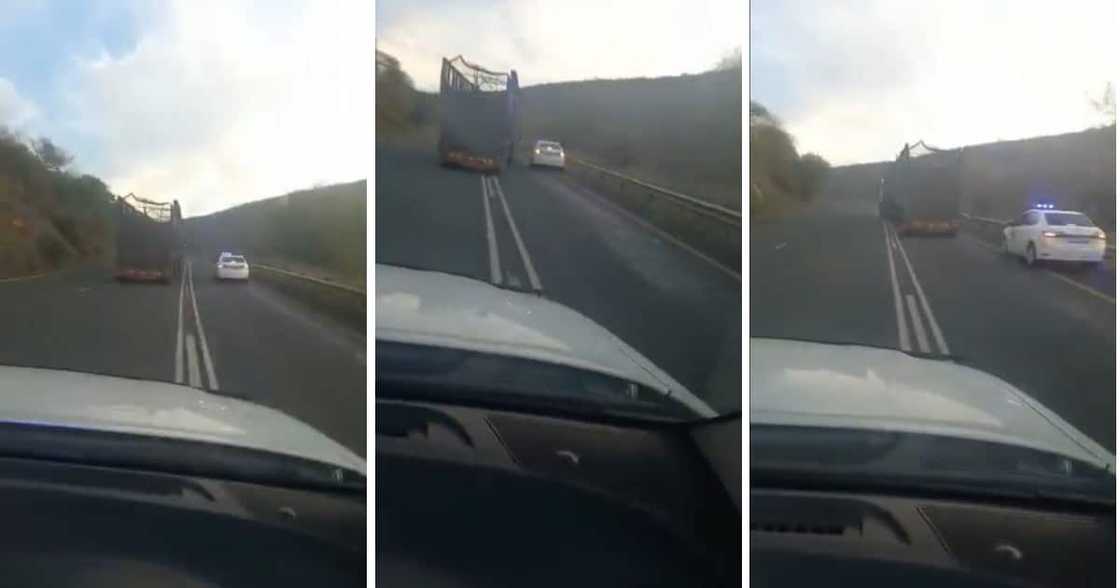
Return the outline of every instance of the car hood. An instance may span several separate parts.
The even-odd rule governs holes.
[[[917,358],[898,351],[868,347],[753,338],[750,343],[750,424],[854,428],[942,435],[1023,446],[1067,456],[1115,471],[1115,456],[1054,413],[1007,382],[988,374],[950,361]]]
[[[197,441],[284,454],[345,468],[365,475],[365,461],[316,429],[276,410],[248,402],[225,397],[182,385],[69,371],[0,366],[0,422],[41,425]]]
[[[376,270],[376,340],[434,346],[489,353],[570,366],[618,377],[667,393],[703,417],[716,416],[716,412],[682,385],[600,325],[576,311],[537,295],[501,289],[479,280],[442,273],[378,264]]]

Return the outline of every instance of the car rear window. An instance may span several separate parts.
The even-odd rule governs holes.
[[[1063,213],[1049,212],[1044,214],[1048,225],[1057,226],[1064,226],[1069,225],[1090,227],[1095,226],[1090,219],[1084,215],[1079,213]]]
[[[244,257],[240,256],[228,256],[227,261],[237,262],[244,263],[245,261]]]

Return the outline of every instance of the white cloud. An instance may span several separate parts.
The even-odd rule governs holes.
[[[499,70],[517,69],[522,86],[556,81],[601,78],[649,77],[699,72],[710,68],[731,49],[742,46],[745,38],[745,11],[740,0],[599,2],[592,0],[504,0],[484,8],[466,3],[402,10],[389,25],[379,25],[377,48],[394,55],[421,90],[437,90],[441,58],[462,54],[468,61]]]
[[[12,129],[19,130],[29,121],[35,118],[40,111],[33,102],[20,95],[13,83],[4,78],[0,77],[0,126],[6,126]]]
[[[1113,38],[1115,6],[1103,1],[1053,3],[1009,2],[878,2],[861,4],[858,11],[836,4],[814,5],[814,10],[796,10],[796,30],[770,30],[752,20],[752,50],[788,77],[795,105],[789,113],[778,110],[802,151],[817,151],[837,164],[888,159],[904,142],[924,139],[933,145],[954,146],[1081,130],[1101,120],[1089,106],[1089,95],[1098,96],[1116,68]],[[770,81],[752,77],[752,95],[763,95],[771,88],[753,87]]]
[[[302,9],[286,13],[271,12],[268,3],[224,2],[218,5],[182,0],[166,5],[168,12],[148,25],[134,50],[119,57],[102,56],[77,60],[64,85],[74,90],[68,100],[78,132],[94,138],[104,169],[91,170],[104,178],[116,193],[130,192],[157,199],[179,198],[186,215],[195,215],[325,182],[348,181],[365,177],[372,158],[372,9],[363,3],[323,0],[298,4]]]

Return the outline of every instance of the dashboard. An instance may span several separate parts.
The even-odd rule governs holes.
[[[364,489],[339,492],[282,487],[121,468],[5,457],[0,459],[0,519],[5,523],[0,538],[0,584],[15,586],[71,586],[124,588],[134,586],[199,587],[236,586],[365,586],[366,573],[366,510]]]
[[[378,399],[376,417],[376,581],[378,586],[740,586],[741,513],[730,490],[738,480],[739,420],[718,422],[702,433],[686,425],[637,422],[595,422],[474,407]]]
[[[1066,587],[1115,586],[1115,511],[1073,512],[996,503],[852,493],[751,488],[750,510],[750,578],[753,586],[857,586],[893,584],[912,586],[1045,586]]]

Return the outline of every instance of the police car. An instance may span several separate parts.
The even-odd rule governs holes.
[[[1003,230],[1003,250],[1008,254],[1022,257],[1028,265],[1034,265],[1041,261],[1076,262],[1090,264],[1100,263],[1104,258],[1106,246],[1106,235],[1085,214],[1076,211],[1055,209],[1053,204],[1041,204],[1024,212],[1014,221],[1007,224]]]
[[[222,252],[216,264],[215,271],[215,277],[219,280],[236,280],[247,281],[249,278],[249,265],[244,256],[230,252]]]

